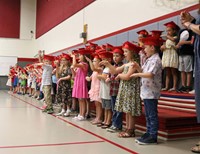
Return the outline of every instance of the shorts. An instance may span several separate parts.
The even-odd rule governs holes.
[[[107,109],[111,109],[111,100],[107,99],[102,99],[102,108]]]
[[[190,55],[180,55],[179,58],[179,65],[178,70],[181,72],[192,72],[193,70],[193,57]]]

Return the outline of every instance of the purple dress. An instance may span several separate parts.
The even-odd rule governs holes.
[[[81,64],[83,64],[85,66],[83,70],[83,68],[79,68],[77,69],[76,74],[74,80],[74,84],[73,88],[72,97],[77,98],[88,98],[88,93],[87,82],[85,78],[86,78],[88,70],[88,64],[84,62],[81,62]]]

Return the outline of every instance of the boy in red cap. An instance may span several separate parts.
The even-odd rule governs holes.
[[[47,113],[49,114],[52,114],[54,112],[52,102],[51,92],[52,78],[52,72],[53,70],[52,63],[54,59],[54,56],[47,55],[43,55],[43,60],[42,62],[42,57],[41,52],[38,52],[39,56],[39,61],[40,63],[34,65],[42,65],[43,71],[42,75],[42,79],[41,83],[43,94],[44,92],[44,97],[46,105],[47,105],[45,109],[42,111]]]
[[[160,44],[158,38],[153,37],[143,38],[143,40],[145,48],[145,52],[147,56],[147,60],[146,61],[142,67],[140,67],[138,63],[133,63],[133,68],[137,70],[138,72],[139,73],[134,73],[130,76],[136,78],[141,78],[141,84],[140,97],[143,99],[144,103],[145,112],[146,120],[146,127],[147,129],[145,134],[141,137],[138,139],[136,139],[136,142],[142,145],[149,144],[157,144],[157,140],[158,128],[159,125],[158,120],[158,113],[157,108],[158,100],[160,96],[160,92],[162,83],[161,84],[162,72],[162,67],[161,60],[158,53]]]
[[[109,78],[108,77],[107,82],[110,82],[110,88],[111,104],[113,114],[112,119],[112,126],[106,130],[109,132],[113,132],[111,133],[120,132],[118,131],[122,130],[122,116],[123,112],[119,112],[115,110],[115,105],[118,92],[119,88],[120,81],[119,80],[115,80],[115,77],[119,74],[111,74]],[[119,67],[123,65],[123,61],[124,55],[123,55],[124,53],[122,49],[122,46],[117,46],[119,47],[113,47],[113,52],[112,50],[113,55],[113,59],[114,65],[112,66],[116,67]]]

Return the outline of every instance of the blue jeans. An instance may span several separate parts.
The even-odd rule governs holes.
[[[124,113],[120,112],[119,112],[114,109],[115,107],[116,97],[118,96],[111,96],[111,105],[113,114],[112,119],[112,125],[120,129],[122,129],[122,114]]]
[[[158,120],[158,109],[157,111],[158,100],[156,99],[144,99],[144,103],[145,113],[146,121],[147,133],[151,135],[153,138],[157,139],[158,129],[159,125]]]

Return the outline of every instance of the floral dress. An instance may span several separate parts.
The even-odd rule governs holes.
[[[57,96],[57,103],[63,103],[69,105],[71,104],[72,100],[72,93],[71,84],[71,80],[64,80],[60,81],[58,85]],[[72,74],[70,68],[66,68],[68,69],[63,69],[60,75],[60,78],[65,77],[69,76],[68,75],[72,76]]]
[[[120,83],[119,90],[116,101],[115,107],[116,111],[127,113],[131,113],[132,116],[140,116],[142,112],[142,107],[140,97],[140,79],[138,78],[132,78],[129,80],[121,80]],[[126,74],[128,72],[129,66],[125,66],[123,72],[123,74]]]

